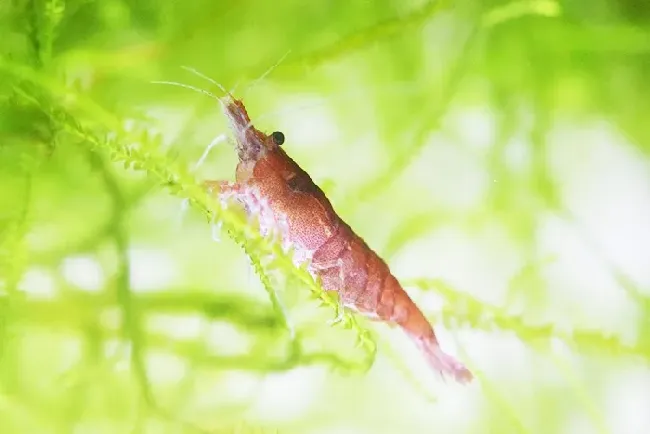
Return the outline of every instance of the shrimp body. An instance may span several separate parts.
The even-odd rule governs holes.
[[[441,350],[432,327],[390,271],[388,266],[337,214],[322,190],[313,182],[309,175],[292,160],[281,147],[285,137],[279,132],[267,135],[253,128],[242,102],[230,96],[224,100],[224,109],[235,137],[239,160],[236,172],[236,183],[207,181],[206,185],[214,190],[215,185],[221,199],[232,197],[241,203],[248,213],[258,215],[262,234],[276,232],[284,246],[294,248],[294,261],[298,266],[306,261],[312,277],[320,279],[324,290],[337,292],[340,300],[344,306],[370,318],[395,324],[402,328],[423,353],[432,368],[461,382],[469,382],[473,375],[461,364]]]

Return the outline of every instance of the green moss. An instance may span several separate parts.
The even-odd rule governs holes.
[[[0,2],[0,432],[69,432],[84,427],[94,432],[325,432],[330,428],[362,426],[373,432],[397,432],[408,426],[415,432],[558,432],[582,417],[595,432],[617,432],[619,421],[605,412],[606,382],[637,362],[645,371],[650,360],[650,296],[633,266],[591,250],[625,307],[602,320],[603,327],[583,327],[578,320],[597,300],[579,301],[584,310],[565,322],[552,315],[566,310],[554,272],[540,246],[545,220],[551,214],[576,224],[565,183],[554,166],[565,164],[580,173],[587,155],[570,162],[553,161],[558,126],[580,127],[602,119],[630,143],[611,146],[632,151],[647,166],[650,103],[648,17],[640,1],[388,1],[155,1],[19,0]],[[180,67],[190,65],[231,89],[237,82],[252,116],[262,128],[283,128],[287,149],[326,187],[337,210],[391,265],[396,274],[423,277],[403,280],[418,301],[435,294],[443,302],[440,310],[421,304],[435,326],[470,333],[480,342],[512,338],[532,361],[529,374],[503,380],[487,362],[492,355],[461,347],[459,357],[473,369],[479,386],[448,394],[442,385],[433,394],[417,369],[407,370],[405,352],[388,350],[385,331],[375,332],[368,321],[346,311],[338,328],[325,323],[338,315],[339,302],[273,242],[260,237],[253,221],[209,197],[199,184],[202,179],[232,179],[235,157],[229,145],[217,147],[198,174],[189,169],[212,138],[226,129],[217,103],[194,93],[150,83],[169,80],[205,87]],[[507,264],[488,295],[457,281],[484,270],[465,269],[454,275],[459,245],[478,244],[483,228],[499,225],[504,242],[490,254]],[[306,395],[292,402],[271,393],[299,388],[291,378],[305,372]],[[477,109],[487,114],[488,131],[467,120],[459,125],[451,120]],[[227,235],[219,245],[210,239],[210,224],[218,221]],[[80,257],[102,270],[75,269],[69,260]],[[450,418],[455,398],[469,409],[460,418]],[[449,226],[468,238],[444,245]],[[178,329],[152,326],[161,316],[180,323]],[[482,192],[473,205],[458,199],[471,189]],[[467,167],[482,168],[481,188],[476,187]],[[293,107],[305,92],[319,107]],[[183,199],[191,206],[180,226],[175,223]],[[253,384],[261,378],[279,384],[266,389]],[[160,262],[147,266],[147,252],[155,252]],[[321,133],[338,141],[318,146]],[[319,383],[318,368],[326,367],[327,380]],[[589,271],[575,268],[574,281]],[[83,289],[90,277],[98,287]]]

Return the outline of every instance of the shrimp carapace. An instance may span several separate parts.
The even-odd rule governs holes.
[[[221,198],[233,198],[241,203],[248,213],[257,215],[263,235],[272,232],[279,234],[284,247],[293,247],[294,262],[298,265],[308,261],[308,269],[314,278],[319,278],[325,291],[336,291],[343,305],[367,317],[399,325],[418,347],[432,368],[461,382],[469,382],[473,375],[459,362],[442,351],[431,325],[389,270],[388,266],[337,214],[324,193],[298,164],[288,156],[282,146],[285,140],[285,135],[277,131],[267,135],[254,127],[242,102],[229,95],[221,101],[235,138],[239,161],[236,171],[236,182],[212,181],[207,182]]]

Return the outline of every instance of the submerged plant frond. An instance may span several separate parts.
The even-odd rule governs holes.
[[[121,134],[128,138],[128,133],[122,129],[115,131],[116,122],[101,125],[107,132],[104,137],[99,137],[92,129],[85,126],[83,121],[77,119],[62,106],[42,107],[61,128],[85,141],[93,150],[107,152],[113,162],[123,164],[125,168],[144,171],[174,195],[186,199],[210,221],[219,221],[232,239],[244,248],[273,300],[271,284],[265,273],[265,258],[272,258],[271,266],[294,278],[309,289],[315,298],[338,314],[339,304],[332,296],[324,291],[305,269],[299,269],[294,266],[291,258],[284,252],[279,244],[261,236],[257,230],[238,213],[222,207],[221,203],[209,195],[187,170],[168,160],[165,156],[150,148],[143,149],[123,143],[120,139]],[[364,364],[372,363],[376,347],[368,331],[361,327],[349,312],[343,312],[342,326],[356,333],[359,345],[369,354]],[[57,86],[49,86],[47,79],[35,80],[35,84],[42,84],[46,86],[43,90],[50,92],[54,100],[71,94]],[[102,113],[102,118],[111,119],[99,106],[88,102],[83,105],[92,107],[94,113]],[[25,69],[9,65],[5,70],[14,73]],[[29,78],[39,77],[37,73],[28,73]],[[32,102],[42,104],[33,97]],[[91,119],[97,123],[103,119]],[[8,65],[0,63],[0,68]]]
[[[440,279],[416,279],[405,282],[406,285],[434,292],[445,300],[445,306],[439,314],[440,321],[449,326],[469,328],[488,331],[497,330],[513,332],[519,336],[521,340],[532,344],[541,342],[547,345],[551,339],[560,339],[570,346],[574,347],[581,353],[592,353],[614,355],[624,355],[642,358],[650,363],[650,347],[645,340],[632,345],[617,336],[608,335],[601,331],[581,330],[577,329],[568,331],[559,328],[554,324],[531,324],[526,320],[525,315],[514,315],[507,312],[504,308],[495,306],[482,302],[470,295],[456,290]]]

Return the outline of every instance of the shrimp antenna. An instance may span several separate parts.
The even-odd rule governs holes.
[[[278,67],[285,58],[290,54],[291,50],[288,50],[278,61],[264,72],[261,76],[256,79],[246,87],[242,93],[242,97],[253,87],[258,84],[270,74],[274,69]]]
[[[288,50],[276,63],[266,70],[263,74],[253,81],[246,87],[242,93],[242,98],[253,87],[258,84],[270,74],[273,70],[278,67],[283,60],[291,53],[291,50]],[[244,132],[251,128],[253,124],[253,120],[250,120],[244,128]],[[255,119],[256,121],[259,117]]]
[[[220,98],[208,91],[189,85],[181,83],[169,81],[153,81],[150,83],[157,84],[164,84],[176,86],[192,90],[210,97],[218,101],[223,104]]]
[[[232,94],[231,93],[225,89],[225,87],[213,79],[206,75],[200,72],[194,68],[187,66],[181,66],[181,68],[195,75],[208,81],[219,88],[221,91],[228,95]]]

